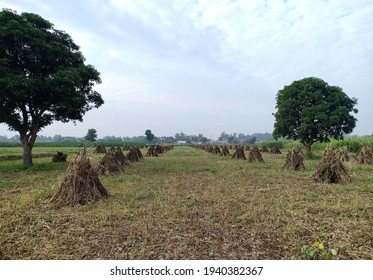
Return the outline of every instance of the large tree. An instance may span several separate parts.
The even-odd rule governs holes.
[[[83,115],[92,108],[101,106],[104,102],[100,94],[93,89],[94,85],[101,82],[99,72],[91,65],[85,65],[85,59],[77,46],[68,34],[54,28],[53,24],[36,14],[28,13],[18,14],[12,10],[3,9],[0,13],[0,123],[6,123],[10,130],[19,132],[23,150],[23,164],[32,164],[32,149],[38,132],[55,121],[68,122],[82,121]]]
[[[288,139],[299,140],[309,152],[314,142],[329,142],[330,138],[339,139],[343,139],[344,134],[351,133],[356,124],[357,119],[350,113],[357,113],[357,109],[353,107],[357,104],[356,98],[350,98],[343,92],[342,88],[335,86],[329,86],[326,82],[321,79],[313,77],[311,77],[296,81],[280,90],[279,89],[276,99],[277,103],[276,107],[278,111],[274,113],[275,119],[274,130],[273,134],[274,138],[283,137]]]

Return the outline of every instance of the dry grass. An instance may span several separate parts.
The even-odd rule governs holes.
[[[0,258],[5,259],[301,259],[305,258],[301,251],[302,246],[318,241],[325,243],[327,248],[338,250],[337,259],[373,259],[373,166],[345,163],[353,179],[350,183],[342,185],[314,183],[309,175],[316,169],[317,160],[306,160],[307,171],[282,170],[285,154],[263,154],[264,163],[249,163],[245,161],[235,161],[188,147],[178,147],[163,155],[133,163],[121,174],[100,177],[101,182],[111,195],[108,199],[80,206],[55,209],[50,201],[64,177],[68,163],[45,163],[43,158],[36,160],[32,171],[22,169],[16,165],[11,169],[0,161],[1,180],[0,207]],[[102,156],[89,151],[96,165]]]

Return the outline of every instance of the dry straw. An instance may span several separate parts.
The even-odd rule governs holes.
[[[116,150],[113,146],[108,151],[106,155],[102,159],[99,164],[97,168],[97,172],[100,174],[109,174],[118,173],[122,171],[123,171],[125,159],[121,157],[121,155]],[[124,155],[121,151],[121,149],[120,148],[120,152]]]
[[[281,152],[278,146],[273,146],[271,149],[270,153],[273,154],[281,154]]]
[[[147,157],[158,157],[158,153],[156,147],[154,145],[150,145],[146,154]]]
[[[248,157],[248,161],[251,162],[264,162],[263,157],[262,159],[262,155],[258,147],[256,146],[254,146],[250,151]]]
[[[95,153],[101,153],[106,154],[107,153],[106,148],[100,145],[98,146],[97,146],[94,152]]]
[[[264,152],[267,153],[269,152],[268,148],[264,145],[260,148],[260,152]]]
[[[130,162],[135,162],[139,161],[143,159],[143,156],[139,148],[137,147],[132,147],[128,153],[127,154],[127,158],[128,158]]]
[[[225,145],[223,146],[222,147],[220,155],[223,156],[230,156],[230,153],[227,146]]]
[[[242,146],[237,146],[233,155],[231,158],[232,159],[246,160],[246,157],[244,151],[244,147]]]
[[[373,147],[363,146],[358,152],[355,159],[357,163],[362,164],[372,164],[373,162]]]
[[[53,155],[52,160],[52,162],[66,162],[67,156],[67,154],[58,151],[57,153]]]
[[[301,148],[297,147],[293,147],[295,148],[290,149],[287,154],[286,157],[286,161],[283,167],[284,168],[292,169],[296,170],[305,169],[304,163],[303,162],[304,160],[304,156],[302,151]]]
[[[335,183],[347,183],[351,181],[351,179],[347,172],[346,168],[344,167],[342,159],[340,155],[341,153],[338,149],[328,148],[324,153],[323,157],[319,163],[315,172],[311,176],[316,182]]]
[[[52,199],[52,202],[59,206],[68,206],[83,205],[109,196],[108,192],[103,186],[98,177],[98,174],[92,166],[84,148],[82,149],[67,168],[66,175],[61,185],[59,190]]]

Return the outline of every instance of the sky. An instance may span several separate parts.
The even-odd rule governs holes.
[[[38,1],[34,0],[0,0],[0,8],[9,8],[19,12],[29,12],[36,13],[53,23],[55,28],[66,31],[80,48],[88,64],[94,65],[101,74],[102,83],[94,87],[101,94],[106,104],[85,114],[82,122],[65,124],[56,122],[42,130],[39,134],[47,136],[61,135],[83,137],[90,128],[96,128],[99,137],[110,136],[131,136],[144,135],[145,129],[151,129],[156,136],[172,136],[179,132],[187,134],[202,134],[215,140],[223,131],[227,133],[239,132],[247,134],[273,131],[276,93],[294,81],[307,77],[319,77],[331,85],[340,86],[347,95],[358,99],[357,125],[352,134],[363,135],[373,134],[373,0],[353,0],[189,0],[63,0]],[[17,133],[8,130],[6,125],[0,123],[0,135],[12,136]]]

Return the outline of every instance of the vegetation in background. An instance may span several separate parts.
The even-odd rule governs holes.
[[[249,135],[251,134],[238,133],[234,133],[230,134],[225,132],[222,132],[219,137],[217,141],[222,141],[231,144],[238,144],[242,143],[249,144],[254,144],[257,142],[261,142],[270,139],[272,139],[272,134],[267,132],[265,133],[256,133]]]

